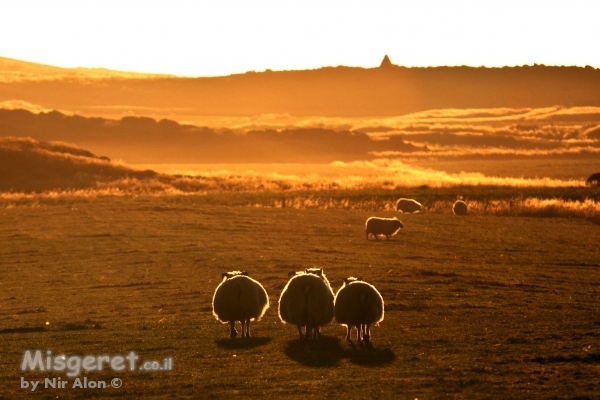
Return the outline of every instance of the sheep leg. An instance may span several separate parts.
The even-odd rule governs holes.
[[[300,341],[303,337],[302,331],[302,327],[301,325],[297,325],[299,336]]]
[[[352,327],[349,323],[347,326],[347,335],[346,337],[347,341],[351,341],[351,336],[350,338],[351,332],[351,327]]]
[[[365,328],[364,331],[363,335],[365,343],[366,342],[370,342],[370,336],[371,338],[370,329],[370,324],[365,324],[364,327]]]
[[[242,337],[250,337],[250,320],[248,319],[244,319],[240,322],[242,322]]]
[[[362,340],[362,336],[361,338],[362,332],[362,324],[358,324],[357,326],[356,324],[357,332],[357,342],[361,342]]]
[[[233,339],[237,336],[237,330],[235,328],[235,321],[230,321],[230,338]]]

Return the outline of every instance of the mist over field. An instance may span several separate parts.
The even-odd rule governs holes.
[[[263,117],[257,117],[244,124],[237,124],[226,127],[206,127],[182,124],[167,119],[157,120],[146,117],[127,117],[117,120],[69,115],[30,106],[30,110],[16,109],[0,109],[0,136],[30,137],[37,140],[60,140],[78,145],[97,153],[103,153],[130,163],[181,163],[320,163],[364,161],[384,158],[401,160],[414,159],[499,157],[504,158],[516,157],[597,158],[600,153],[600,107],[555,107],[540,109],[483,109],[437,110],[388,118],[303,118],[290,125]]]

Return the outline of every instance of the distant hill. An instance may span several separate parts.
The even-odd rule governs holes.
[[[265,114],[287,114],[297,116],[393,116],[432,109],[467,108],[574,106],[600,106],[600,70],[589,67],[526,66],[497,68],[451,67],[408,68],[386,63],[378,68],[328,67],[314,70],[253,72],[220,77],[192,78],[139,75],[103,70],[68,70],[21,63],[15,60],[0,59],[2,82],[0,86],[0,102],[18,100],[39,105],[47,109],[68,110],[84,115],[112,116],[132,113],[160,118],[167,117],[181,121],[183,116],[247,116]]]
[[[0,136],[28,138],[43,141],[62,141],[72,143],[100,154],[109,154],[112,158],[123,159],[130,163],[292,163],[326,163],[334,161],[348,161],[373,158],[370,151],[395,151],[412,152],[423,148],[406,143],[399,136],[383,141],[373,140],[365,133],[311,128],[293,128],[281,130],[256,130],[243,134],[228,130],[217,130],[181,124],[168,120],[156,120],[144,117],[127,117],[117,120],[68,116],[56,111],[36,114],[25,110],[0,110]]]
[[[103,68],[65,68],[18,60],[4,57],[0,57],[0,83],[5,82],[50,80],[65,79],[93,79],[116,78],[139,78],[172,77],[172,75],[150,74],[146,74],[131,72],[116,71]]]
[[[105,183],[127,178],[146,179],[159,176],[151,171],[137,171],[111,163],[107,157],[98,157],[87,151],[68,144],[53,142],[39,142],[33,139],[13,138],[0,138],[0,191],[12,191],[37,192],[49,190],[82,189],[97,188],[98,183]]]
[[[11,138],[0,138],[0,192],[25,193],[41,193],[45,192],[72,193],[79,196],[159,194],[200,193],[229,191],[234,192],[264,190],[266,186],[272,190],[286,190],[292,187],[289,180],[266,176],[205,176],[188,176],[163,174],[148,170],[136,170],[111,161],[106,157],[99,157],[88,151],[67,143],[38,141],[30,138]],[[321,187],[319,183],[311,184],[302,188],[313,187]],[[329,182],[324,182],[324,187],[330,187]]]
[[[539,109],[462,109],[436,110],[394,118],[357,119],[350,123],[343,119],[308,118],[295,125],[284,127],[271,126],[237,129],[218,129],[178,123],[167,119],[158,120],[146,117],[124,117],[120,119],[89,118],[78,115],[66,115],[57,111],[38,111],[0,109],[0,137],[30,138],[40,141],[59,141],[71,143],[99,154],[130,163],[152,164],[161,163],[179,164],[190,163],[320,163],[362,161],[378,158],[452,157],[533,156],[597,157],[600,152],[600,107],[576,107],[570,108],[551,107]]]

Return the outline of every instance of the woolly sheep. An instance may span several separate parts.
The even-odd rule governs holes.
[[[403,224],[396,217],[392,218],[387,218],[371,217],[367,219],[365,226],[366,235],[367,241],[369,238],[369,234],[371,234],[378,240],[378,235],[385,235],[388,241],[391,236],[395,235],[400,228],[403,228]]]
[[[299,272],[291,272],[288,276],[292,276],[283,290],[279,300],[279,316],[282,322],[296,325],[298,329],[299,339],[303,338],[302,328],[305,327],[305,339],[318,338],[320,331],[320,327],[329,323],[333,320],[334,314],[334,295],[329,283],[324,273],[322,268],[312,268]]]
[[[235,322],[240,320],[242,328],[242,337],[250,337],[250,320],[259,320],[269,307],[268,295],[262,285],[257,281],[249,277],[245,271],[232,271],[222,273],[223,280],[218,286],[215,291],[213,299],[213,314],[219,321],[230,324],[230,339],[237,337],[237,331],[235,328]]]
[[[453,213],[456,215],[467,215],[468,211],[468,209],[467,205],[464,201],[460,200],[458,200],[454,203],[453,208]]]
[[[335,320],[339,323],[347,326],[347,334],[346,339],[351,341],[350,336],[352,327],[356,327],[357,331],[357,341],[361,341],[361,335],[364,342],[369,342],[371,337],[370,328],[371,324],[377,324],[384,319],[384,303],[381,295],[375,287],[357,278],[351,277],[344,279],[344,285],[340,288],[336,294],[334,306]]]
[[[586,180],[586,185],[591,186],[600,186],[600,172],[590,175]]]
[[[397,211],[401,211],[404,213],[411,213],[422,212],[422,206],[420,203],[413,199],[402,198],[397,201],[396,208]]]

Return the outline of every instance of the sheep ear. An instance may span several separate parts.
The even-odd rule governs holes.
[[[222,278],[226,278],[228,274],[228,272],[223,272],[222,274]]]
[[[319,276],[323,276],[323,268],[320,268],[319,272]]]
[[[291,277],[295,275],[296,273],[294,271],[290,271],[289,273],[288,271],[288,277]]]

